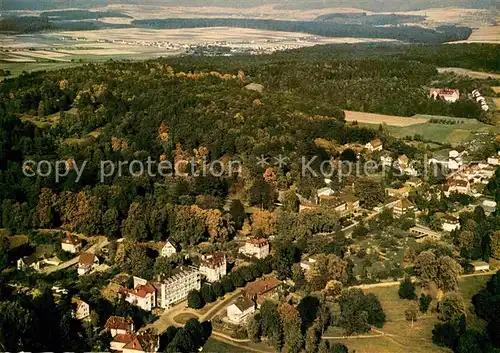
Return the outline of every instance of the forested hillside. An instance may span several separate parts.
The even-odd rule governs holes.
[[[304,55],[301,51],[259,57],[158,59],[146,62],[112,62],[57,71],[24,74],[15,79],[6,79],[0,87],[0,109],[1,227],[22,230],[34,227],[51,228],[60,226],[88,234],[124,235],[133,239],[164,238],[168,236],[180,242],[197,242],[209,236],[230,236],[218,233],[215,223],[233,222],[220,212],[229,194],[244,194],[252,204],[271,208],[276,200],[276,189],[263,178],[265,167],[256,163],[258,157],[287,157],[287,165],[276,171],[277,184],[285,189],[295,183],[303,195],[310,195],[312,189],[322,185],[322,178],[300,177],[301,157],[319,156],[314,165],[331,158],[327,148],[316,142],[345,143],[354,142],[365,144],[382,132],[344,123],[344,109],[410,116],[417,113],[483,118],[479,106],[465,97],[454,104],[428,99],[428,86],[452,82],[450,77],[438,74],[435,65],[408,59],[403,60],[397,56],[366,59],[336,59],[336,49],[319,48]],[[220,178],[205,176],[177,177],[148,176],[132,177],[127,174],[100,179],[100,161],[147,161],[148,157],[155,161],[194,158],[195,168],[203,161],[240,159],[244,167],[243,175]],[[23,160],[73,161],[80,166],[84,160],[89,161],[77,183],[77,170],[69,168],[67,176],[57,183],[53,177],[26,177],[22,171]],[[492,51],[491,58],[499,54],[495,46],[462,46],[445,46],[451,61],[454,51]],[[481,85],[478,81],[454,78],[453,84],[465,93]],[[250,83],[263,84],[262,93],[244,88]],[[480,62],[473,68],[480,69],[484,63]],[[387,52],[388,48],[380,47],[380,53]]]

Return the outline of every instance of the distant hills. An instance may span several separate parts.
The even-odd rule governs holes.
[[[37,10],[39,11],[53,9],[70,8],[88,8],[101,7],[112,4],[124,4],[155,5],[189,7],[206,6],[249,8],[257,6],[274,4],[276,8],[286,10],[298,10],[332,8],[357,8],[369,11],[378,12],[406,11],[421,10],[431,8],[458,7],[463,8],[477,9],[498,8],[498,0],[305,0],[202,0],[2,0],[0,3],[0,11],[13,10]]]

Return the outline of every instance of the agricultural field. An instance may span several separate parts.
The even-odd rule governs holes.
[[[474,29],[472,34],[466,42],[471,43],[491,43],[500,44],[500,26],[490,26],[486,27],[481,27],[477,29]]]
[[[0,35],[0,68],[11,70],[14,76],[25,70],[37,69],[38,63],[44,63],[39,69],[75,66],[79,61],[90,62],[97,62],[112,59],[143,60],[157,57],[184,54],[192,47],[210,44],[246,51],[256,50],[269,52],[277,50],[306,47],[321,44],[379,42],[389,42],[393,40],[354,38],[330,38],[294,32],[281,32],[242,28],[214,27],[216,28],[170,29],[163,30],[139,28],[105,29],[101,30],[56,32],[12,36]],[[47,63],[66,64],[59,66],[46,65]]]
[[[361,112],[349,111],[345,111],[345,120],[350,122],[357,121],[358,123],[373,124],[380,124],[384,123],[390,126],[404,127],[413,125],[426,123],[428,119],[424,118],[415,118],[386,115],[369,113]]]

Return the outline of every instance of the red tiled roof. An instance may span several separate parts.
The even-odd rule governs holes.
[[[281,284],[281,281],[273,277],[271,277],[262,280],[247,284],[243,291],[246,295],[248,297],[252,297],[255,295],[261,295],[267,292],[272,290],[277,287]]]
[[[122,330],[131,331],[133,326],[133,322],[131,318],[129,317],[125,318],[125,317],[114,316],[110,316],[106,322],[105,327],[108,329],[118,329]]]
[[[264,238],[258,238],[260,239],[253,238],[255,239],[251,239],[247,240],[247,243],[249,243],[253,245],[258,245],[256,246],[262,247],[268,245],[268,240]]]
[[[149,294],[153,294],[155,291],[155,290],[154,286],[148,283],[148,284],[136,286],[133,290],[128,290],[128,293],[144,298]]]
[[[94,264],[95,254],[87,253],[82,253],[79,257],[79,264],[85,265],[89,265],[89,266]]]
[[[451,96],[452,95],[456,93],[459,94],[459,90],[457,89],[445,89],[435,88],[431,88],[430,90],[431,94],[435,92],[436,93],[439,95]]]
[[[136,336],[134,336],[130,342],[126,344],[123,348],[126,349],[128,349],[140,351],[144,351],[144,350],[141,345],[139,338]]]
[[[375,148],[378,147],[382,145],[382,141],[378,138],[375,139],[371,141],[370,140],[370,144]]]
[[[126,333],[128,334],[117,334],[113,339],[114,342],[124,343],[126,344],[130,342],[134,339],[135,335]]]
[[[214,268],[222,266],[224,264],[226,257],[224,253],[220,252],[216,252],[206,256],[205,258],[201,260],[200,264],[205,267]]]

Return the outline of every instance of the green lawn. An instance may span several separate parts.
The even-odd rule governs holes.
[[[218,341],[212,338],[210,338],[207,342],[203,348],[203,352],[223,353],[228,352],[248,352],[247,350],[228,344]]]
[[[391,135],[397,138],[403,138],[409,136],[413,136],[417,134],[423,136],[426,140],[441,143],[449,143],[453,145],[457,145],[470,140],[474,137],[473,133],[478,132],[487,132],[496,133],[500,132],[500,128],[478,122],[474,119],[470,119],[469,123],[451,125],[427,123],[402,127],[394,126],[386,126]],[[376,129],[379,125],[367,124],[358,124],[360,125]]]
[[[22,63],[16,62],[0,62],[0,67],[5,70],[10,70],[12,75],[5,78],[10,78],[19,76],[23,71],[29,72],[45,70],[53,70],[67,68],[82,65],[82,63],[76,62],[26,62]]]

